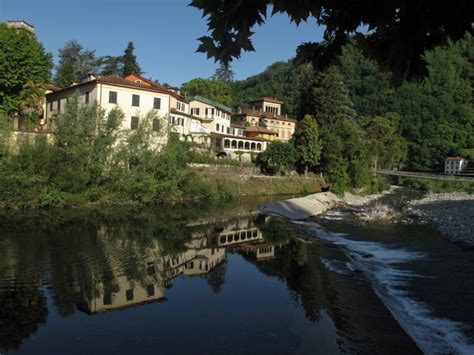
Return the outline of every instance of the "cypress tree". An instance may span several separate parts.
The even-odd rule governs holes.
[[[123,63],[122,72],[123,76],[126,76],[132,74],[141,75],[142,71],[139,64],[138,65],[137,59],[134,53],[134,45],[132,41],[130,41],[127,46],[127,47],[124,52],[123,59],[122,58]]]

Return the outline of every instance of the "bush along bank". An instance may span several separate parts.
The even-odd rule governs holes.
[[[149,114],[139,119],[139,124],[137,130],[124,130],[120,127],[124,117],[122,112],[117,109],[107,114],[95,105],[85,106],[79,104],[76,96],[69,100],[64,112],[58,120],[53,144],[48,143],[45,138],[40,137],[33,140],[20,140],[14,148],[8,144],[8,134],[3,131],[0,158],[0,206],[7,208],[26,208],[76,206],[92,204],[106,205],[147,204],[188,200],[214,201],[230,199],[234,196],[232,190],[224,183],[211,185],[204,179],[190,171],[187,167],[189,159],[189,147],[176,139],[169,131],[167,120]],[[160,123],[160,131],[153,131],[152,121],[157,119]]]
[[[140,118],[137,130],[122,130],[123,113],[117,109],[107,113],[93,105],[85,106],[79,104],[76,96],[69,100],[64,113],[58,119],[53,143],[47,141],[45,137],[19,140],[13,148],[8,142],[8,131],[2,131],[0,149],[0,207],[18,209],[94,205],[143,205],[167,202],[176,203],[185,201],[212,202],[226,201],[240,195],[283,194],[309,193],[319,191],[320,185],[316,178],[306,179],[299,177],[263,178],[243,177],[236,174],[209,174],[192,171],[188,166],[197,156],[186,143],[181,142],[170,131],[167,120],[149,114]],[[153,120],[159,120],[160,129],[155,132],[156,125],[152,124]]]

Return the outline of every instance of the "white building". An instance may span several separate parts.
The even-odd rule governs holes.
[[[179,95],[158,84],[136,76],[132,75],[125,78],[110,76],[99,77],[91,76],[85,81],[79,84],[75,84],[63,89],[52,92],[46,95],[46,108],[45,119],[51,127],[58,117],[64,112],[68,98],[77,93],[80,101],[84,104],[97,103],[99,107],[105,110],[106,114],[114,108],[118,107],[124,114],[124,119],[122,123],[122,129],[129,130],[137,129],[139,124],[139,120],[152,111],[155,116],[152,123],[152,130],[158,132],[163,124],[163,119],[169,116],[171,100],[177,98],[179,99]]]
[[[122,130],[133,130],[138,128],[141,120],[151,111],[154,115],[152,126],[152,131],[163,132],[161,128],[166,125],[167,131],[179,135],[180,139],[190,141],[207,147],[211,147],[218,156],[251,160],[252,155],[264,151],[268,145],[278,137],[278,132],[258,125],[247,126],[231,122],[232,113],[230,108],[205,98],[198,96],[184,97],[180,95],[179,89],[166,86],[133,74],[123,78],[116,76],[105,76],[101,77],[91,76],[83,82],[47,94],[45,114],[46,128],[52,130],[55,121],[65,110],[67,99],[76,93],[83,104],[97,103],[107,113],[117,106],[124,114],[124,119],[122,123]],[[156,142],[161,144],[166,141],[161,139]]]
[[[468,161],[461,157],[447,157],[445,161],[445,174],[456,175],[454,174],[459,174],[467,167],[468,163]]]

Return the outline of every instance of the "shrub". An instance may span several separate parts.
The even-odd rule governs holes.
[[[276,141],[271,143],[270,143],[266,150],[258,155],[256,161],[262,172],[272,174],[272,175],[279,174],[283,175],[290,170],[292,170],[295,168],[296,160],[296,151],[293,145],[289,143],[285,143],[280,141]]]

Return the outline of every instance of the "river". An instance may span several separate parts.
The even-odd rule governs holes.
[[[176,354],[191,353],[310,354],[371,353],[398,354],[437,353],[474,354],[474,252],[464,250],[443,240],[431,226],[411,224],[361,224],[354,220],[351,210],[334,210],[321,217],[302,222],[290,222],[258,213],[257,206],[277,197],[262,197],[234,201],[218,206],[189,206],[136,209],[63,210],[3,213],[0,218],[0,353],[62,354],[145,353]]]

